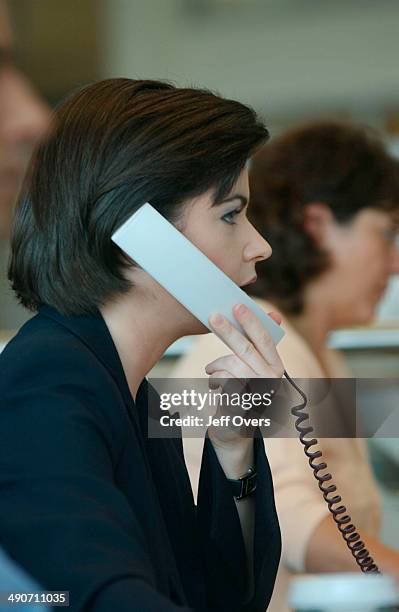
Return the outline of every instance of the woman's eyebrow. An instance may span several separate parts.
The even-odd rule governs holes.
[[[245,196],[238,194],[236,194],[232,196],[223,200],[221,203],[225,203],[230,202],[235,200],[239,200],[242,204],[244,206],[246,206],[248,204],[248,200]]]

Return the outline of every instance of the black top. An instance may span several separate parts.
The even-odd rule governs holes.
[[[275,508],[271,476],[262,439],[255,440],[257,476],[254,558],[255,589],[252,601],[244,605],[246,584],[245,551],[238,515],[229,485],[210,442],[206,440],[202,462],[198,507],[194,504],[180,439],[147,439],[147,393],[156,393],[146,380],[142,381],[134,403],[130,393],[119,357],[102,315],[65,317],[43,305],[35,317],[26,323],[0,356],[0,544],[47,590],[70,590],[70,611],[166,612],[195,610],[264,611],[270,599],[280,556],[281,540]]]

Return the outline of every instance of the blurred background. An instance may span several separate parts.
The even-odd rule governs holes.
[[[336,0],[330,3],[305,0],[10,0],[9,7],[16,36],[16,61],[50,105],[54,107],[70,90],[90,81],[113,76],[169,79],[179,85],[191,85],[207,87],[252,105],[264,118],[273,135],[303,119],[326,118],[350,119],[378,128],[391,148],[399,153],[399,93],[398,70],[399,44],[399,3],[395,0]],[[367,329],[343,330],[331,336],[331,344],[344,350],[357,376],[383,376],[397,378],[399,370],[399,281],[396,277],[392,282],[379,310],[379,320]],[[393,528],[399,512],[398,491],[399,447],[397,440],[372,446],[375,467],[387,498],[386,539],[399,545],[398,529]],[[9,330],[17,329],[28,315],[15,303],[4,279],[0,293],[0,327],[5,338]],[[169,352],[157,372],[164,373],[184,346],[180,344]],[[1,278],[5,276],[7,248],[3,243],[1,247]]]
[[[350,119],[377,127],[399,155],[399,96],[397,59],[399,55],[399,4],[394,0],[373,1],[339,0],[317,4],[312,0],[145,0],[12,0],[8,3],[16,36],[16,61],[52,107],[71,90],[90,81],[112,76],[121,76],[169,79],[179,85],[190,84],[207,87],[252,105],[264,118],[273,135],[301,120],[324,117]],[[4,287],[0,297],[0,329],[17,328],[26,315],[9,300],[8,289]],[[399,319],[399,282],[394,279],[380,309],[382,319]],[[347,340],[341,333],[335,340],[340,345]],[[395,337],[395,344],[399,345],[399,337]]]

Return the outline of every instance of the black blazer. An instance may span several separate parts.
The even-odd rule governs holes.
[[[251,601],[245,605],[246,572],[244,544],[235,504],[225,476],[210,441],[206,440],[202,463],[198,506],[194,505],[180,439],[147,439],[147,394],[156,392],[144,379],[133,402],[117,351],[101,315],[65,317],[43,305],[35,317],[26,323],[0,356],[0,543],[46,590],[70,590],[71,611],[165,612],[194,610],[243,611],[264,611],[270,599],[280,556],[281,540],[274,502],[271,476],[261,439],[254,441],[258,477],[254,555],[255,591]]]

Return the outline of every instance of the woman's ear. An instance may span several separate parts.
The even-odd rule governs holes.
[[[322,202],[311,202],[313,203],[306,204],[304,208],[304,228],[306,232],[317,244],[322,245],[325,241],[328,232],[334,224],[335,220],[331,210],[329,206]]]

